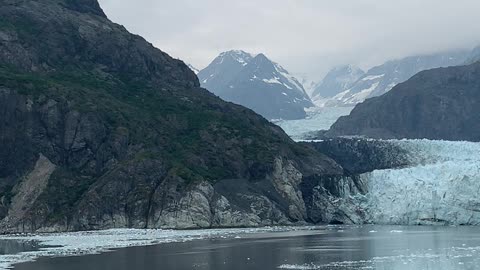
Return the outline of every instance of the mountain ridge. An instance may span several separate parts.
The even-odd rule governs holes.
[[[331,127],[326,136],[364,136],[383,139],[394,138],[445,140],[455,140],[480,141],[480,110],[480,62],[469,65],[434,69],[420,72],[407,81],[396,86],[389,92],[382,96],[369,99],[355,107],[349,116],[342,117]]]
[[[222,53],[212,61],[213,62],[198,74],[202,86],[209,90],[223,99],[232,102],[245,106],[252,109],[256,112],[269,119],[297,119],[304,118],[306,114],[304,109],[314,105],[311,101],[301,83],[279,64],[274,62],[269,59],[262,53],[255,55],[239,50],[234,50]]]
[[[338,92],[340,88],[337,86],[330,89],[338,91],[335,95],[330,94],[328,98],[322,98],[319,92],[312,97],[320,106],[353,106],[364,101],[366,99],[383,95],[389,91],[398,84],[407,80],[419,72],[425,70],[434,68],[460,65],[464,64],[467,59],[472,52],[468,50],[453,50],[440,53],[427,55],[411,56],[396,60],[390,60],[381,65],[371,68],[362,76],[357,79],[348,89]]]

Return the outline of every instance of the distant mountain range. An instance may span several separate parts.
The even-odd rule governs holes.
[[[319,101],[323,100],[327,100],[334,97],[334,96],[351,88],[361,77],[365,75],[365,71],[357,67],[350,65],[335,68],[330,71],[321,82],[316,85],[311,95],[314,99]]]
[[[406,81],[416,74],[422,71],[442,67],[456,66],[473,63],[480,60],[480,46],[472,50],[454,50],[435,54],[412,56],[401,59],[389,61],[366,71],[353,65],[340,66],[333,69],[318,83],[297,79],[278,64],[270,60],[263,54],[255,55],[239,50],[234,50],[222,53],[207,67],[200,71],[189,65],[192,70],[198,75],[201,85],[223,99],[248,107],[268,119],[301,119],[307,116],[304,109],[315,105],[321,107],[334,107],[353,106],[370,98],[383,95],[399,84]]]
[[[232,50],[221,54],[213,60],[211,64],[199,72],[198,75],[201,85],[223,99],[249,108],[268,119],[300,119],[306,117],[305,108],[314,106],[303,86],[299,81],[280,65],[270,60],[263,54],[254,55],[240,50]]]
[[[396,86],[389,92],[382,96],[369,99],[355,107],[349,116],[341,117],[326,134],[330,136],[364,136],[376,138],[397,138],[420,139],[480,141],[480,61],[470,65],[444,68],[439,68],[421,72],[405,82]]]
[[[468,61],[474,62],[474,59],[480,59],[480,48],[473,51],[463,50],[453,51],[429,55],[408,57],[398,60],[389,61],[382,65],[374,67],[362,74],[360,69],[350,66],[335,69],[330,72],[326,76],[314,91],[312,97],[316,104],[320,106],[352,106],[362,102],[366,99],[382,95],[391,90],[394,86],[407,80],[420,71],[441,67],[456,66],[464,64]]]

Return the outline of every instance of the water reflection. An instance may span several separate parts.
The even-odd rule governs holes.
[[[89,269],[144,270],[148,269],[173,270],[195,269],[204,270],[240,270],[251,269],[255,270],[276,269],[325,269],[329,270],[366,269],[410,270],[422,269],[443,270],[477,269],[480,264],[480,240],[479,229],[474,227],[395,227],[367,226],[365,227],[328,227],[313,231],[266,233],[238,239],[219,239],[123,249],[104,254],[81,257],[42,259],[37,262],[18,265],[15,269],[20,270],[80,270]]]
[[[21,252],[34,251],[38,250],[39,246],[37,242],[31,241],[26,241],[6,240],[0,240],[0,255],[16,254]]]

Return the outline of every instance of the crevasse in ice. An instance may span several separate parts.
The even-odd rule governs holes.
[[[357,207],[362,208],[367,214],[366,223],[407,225],[426,224],[467,225],[480,225],[480,143],[419,140],[390,141],[407,150],[414,165],[406,168],[372,171],[361,176],[367,185],[368,193],[364,195],[354,195],[354,201]]]

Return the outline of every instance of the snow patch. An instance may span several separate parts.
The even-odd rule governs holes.
[[[344,103],[348,104],[352,104],[353,105],[362,102],[370,96],[375,89],[379,86],[380,82],[377,82],[373,84],[368,88],[363,90],[358,93],[355,94],[345,100]]]
[[[293,88],[286,84],[281,82],[281,78],[279,77],[273,77],[275,78],[267,79],[263,79],[262,81],[266,83],[273,84],[278,84],[282,85],[288,89],[293,89]]]
[[[271,62],[274,64],[275,69],[279,74],[285,78],[286,78],[290,85],[294,86],[293,87],[294,88],[303,94],[305,94],[305,92],[302,84],[294,77],[287,72],[283,67],[276,63]],[[288,89],[292,89],[292,87],[288,87],[290,88]]]
[[[385,89],[384,93],[385,93],[393,89],[397,84],[398,83],[392,82],[394,83],[390,83]]]
[[[379,79],[384,77],[385,75],[386,74],[383,74],[379,75],[373,75],[367,76],[362,79],[362,81],[366,81]]]

